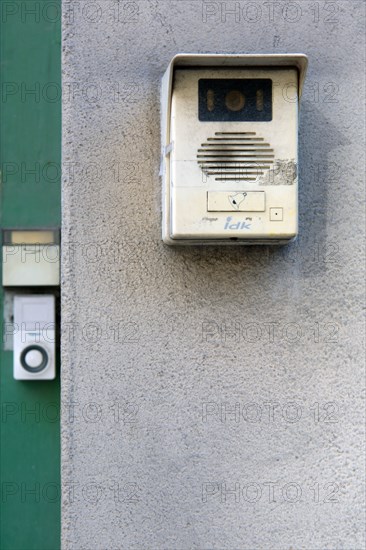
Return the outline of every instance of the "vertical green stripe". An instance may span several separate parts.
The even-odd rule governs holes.
[[[1,5],[1,33],[0,37],[1,59],[0,137],[1,193],[0,215],[1,227],[56,227],[60,225],[61,78],[60,73],[61,6],[59,1],[27,1],[18,2],[4,1]],[[1,343],[0,357],[1,425],[1,487],[0,546],[2,550],[57,550],[60,546],[60,467],[59,379],[48,382],[23,382],[13,380],[12,369],[13,356],[11,351],[4,351]],[[1,304],[1,321],[3,309]]]

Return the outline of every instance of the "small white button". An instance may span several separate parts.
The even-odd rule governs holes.
[[[30,350],[25,356],[25,362],[29,367],[34,368],[38,367],[42,364],[43,360],[43,357],[41,352],[37,350]]]
[[[283,208],[270,208],[270,221],[283,221]]]

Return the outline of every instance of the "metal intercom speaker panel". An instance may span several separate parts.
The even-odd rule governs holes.
[[[299,101],[308,59],[302,54],[264,55],[190,55],[181,54],[173,59],[163,79],[162,94],[162,130],[163,240],[169,245],[190,244],[286,244],[298,235],[298,126]]]

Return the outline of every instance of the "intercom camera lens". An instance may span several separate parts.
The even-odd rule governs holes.
[[[237,111],[239,111],[244,108],[245,104],[245,97],[243,93],[237,90],[231,90],[226,94],[225,99],[225,104],[228,110],[236,112]]]

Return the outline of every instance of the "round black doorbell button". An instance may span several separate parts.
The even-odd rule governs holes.
[[[38,373],[44,370],[48,363],[48,355],[44,348],[40,346],[36,345],[30,345],[25,348],[22,352],[20,358],[20,363],[24,369],[31,373]],[[30,363],[32,358],[35,365],[28,364]],[[39,360],[37,360],[37,356],[39,353]],[[31,352],[38,352],[35,354]]]

